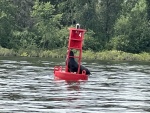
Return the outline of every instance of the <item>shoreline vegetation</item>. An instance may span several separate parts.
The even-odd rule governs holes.
[[[0,0],[0,56],[14,56],[45,58],[65,58],[67,49],[68,39],[70,35],[69,28],[75,27],[78,22],[81,29],[85,29],[86,31],[84,35],[83,47],[85,51],[83,51],[83,59],[100,60],[127,61],[150,61],[150,0],[80,0],[82,1],[76,0]],[[79,53],[75,51],[74,53]]]
[[[85,51],[83,49],[82,57],[83,59],[94,60],[102,60],[119,61],[148,61],[149,63],[150,59],[150,53],[145,52],[137,54],[129,53],[128,53],[121,51],[114,50],[108,51],[94,52],[89,50]],[[16,51],[12,49],[8,49],[0,47],[0,56],[12,56],[10,57],[16,56],[21,57],[19,56],[26,57],[36,57],[43,58],[41,57],[46,58],[65,58],[66,56],[66,48],[57,49],[53,50],[25,50],[21,49],[18,51]]]

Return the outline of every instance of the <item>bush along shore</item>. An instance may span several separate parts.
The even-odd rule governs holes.
[[[83,59],[94,60],[104,60],[121,61],[150,61],[150,53],[142,52],[144,53],[135,54],[131,53],[127,53],[122,51],[113,50],[109,51],[95,52],[88,50],[87,51],[83,51],[82,56]],[[0,48],[0,56],[12,56],[10,57],[16,56],[21,57],[19,56],[26,57],[38,57],[45,58],[43,57],[47,58],[45,57],[54,58],[65,58],[66,56],[66,48],[51,50],[31,50],[31,49],[29,50],[21,49],[17,51],[16,51],[12,49]]]

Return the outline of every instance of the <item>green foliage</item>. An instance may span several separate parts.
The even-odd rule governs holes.
[[[15,12],[14,10],[15,16],[15,20],[18,26],[16,27],[20,28],[18,30],[20,31],[22,29],[27,28],[31,28],[33,24],[33,20],[30,15],[30,13],[31,11],[35,0],[9,0],[13,2],[11,3],[17,8]]]
[[[84,0],[23,0],[0,0],[0,45],[4,48],[11,48],[21,56],[42,56],[46,57],[51,55],[57,56],[57,49],[66,48],[68,43],[68,38],[69,34],[68,27],[73,27],[75,23],[80,23],[82,28],[87,30],[85,37],[83,49],[87,51],[87,58],[91,51],[96,52],[106,50],[112,50],[123,51],[133,53],[150,52],[150,29],[149,25],[150,15],[150,2],[147,0]],[[103,56],[104,59],[108,57],[109,56]],[[59,56],[62,57],[63,53]],[[91,57],[96,58],[97,56]],[[134,58],[137,59],[137,56]],[[119,58],[122,59],[122,57]]]
[[[128,52],[137,53],[144,51],[149,51],[150,45],[150,34],[148,33],[150,29],[148,25],[146,9],[146,4],[145,0],[138,0],[138,1],[128,14],[124,14],[120,16],[120,17],[117,21],[114,28],[115,30],[114,38],[110,41],[110,45],[115,49]]]
[[[9,0],[0,0],[0,44],[2,47],[11,48],[11,45],[9,45],[10,41],[11,33],[12,29],[14,29],[15,24],[16,26],[15,21],[15,13],[16,9],[15,6],[13,6]]]
[[[83,51],[82,58],[88,60],[92,59],[99,60],[109,60],[107,61],[111,60],[112,62],[112,60],[117,61],[150,61],[150,53],[143,52],[139,54],[126,53],[126,52],[114,50],[110,51],[94,52],[90,50],[86,50],[88,51]],[[40,50],[36,50],[38,51],[32,50],[20,49],[17,53],[13,50],[12,49],[8,49],[0,47],[0,56],[14,56],[31,57],[42,57],[57,58],[61,58],[65,59],[66,55],[66,48],[57,49],[53,50],[44,50],[46,51]]]
[[[146,0],[147,6],[146,10],[147,8],[147,18],[149,22],[150,20],[150,0]]]
[[[16,54],[12,49],[8,49],[0,47],[0,56],[15,56]]]
[[[14,37],[9,40],[11,40],[10,44],[13,45],[13,48],[18,50],[19,48],[20,50],[20,46],[22,49],[32,49],[33,50],[37,48],[36,43],[36,36],[37,38],[36,34],[32,33],[34,32],[30,32],[27,30],[25,30],[21,32],[19,31],[13,31],[13,35],[11,36]]]
[[[39,57],[45,57],[58,58],[65,58],[66,54],[66,48],[63,48],[59,49],[50,50],[40,51],[39,53]]]
[[[136,54],[128,53],[121,51],[114,50],[110,51],[106,51],[93,53],[92,51],[87,51],[83,52],[83,58],[86,59],[92,59],[105,60],[109,60],[113,61],[111,60],[120,61],[150,61],[150,54],[148,53],[142,52],[144,53]]]
[[[98,46],[99,44],[100,43],[93,38],[94,32],[92,30],[88,30],[86,34],[85,35],[84,44],[83,48],[85,49],[83,50],[95,50],[95,51],[99,50]]]
[[[41,40],[39,42],[40,47],[44,49],[53,49],[58,47],[62,47],[63,46],[59,44],[61,44],[59,31],[61,27],[60,22],[59,22],[61,18],[61,14],[56,14],[55,16],[54,11],[55,11],[54,6],[50,4],[50,2],[45,3],[41,3],[38,1],[36,1],[34,6],[33,7],[32,16],[35,20],[36,24],[34,25],[34,29],[36,29],[38,35],[37,38],[37,39]]]
[[[83,51],[82,57],[84,58],[82,59],[95,59],[95,57],[96,57],[94,52],[90,50],[86,50],[88,51]]]

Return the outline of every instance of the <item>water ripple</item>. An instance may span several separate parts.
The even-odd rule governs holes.
[[[150,112],[149,105],[150,107],[150,75],[150,65],[146,63],[147,64],[125,63],[110,63],[112,62],[100,63],[102,62],[92,63],[84,62],[83,64],[87,66],[92,72],[92,76],[89,76],[89,80],[84,82],[74,82],[56,81],[54,80],[53,71],[54,66],[60,64],[64,65],[64,62],[58,62],[47,60],[36,60],[38,59],[30,60],[21,59],[17,60],[8,60],[4,59],[0,61],[0,112],[5,113],[24,113],[28,112],[37,113],[90,113],[126,113],[146,113]]]

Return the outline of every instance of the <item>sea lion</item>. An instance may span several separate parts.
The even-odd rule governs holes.
[[[77,62],[76,62],[74,58],[74,54],[73,51],[70,51],[69,55],[68,66],[68,71],[71,72],[77,72],[78,70],[78,66],[79,66]],[[84,69],[86,73],[86,75],[90,75],[91,74],[89,70],[85,67],[82,65],[80,65],[79,75],[80,73],[81,75]]]

